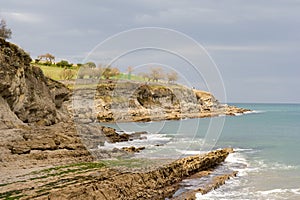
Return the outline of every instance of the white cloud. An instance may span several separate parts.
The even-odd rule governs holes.
[[[43,21],[43,17],[35,14],[30,13],[14,12],[3,12],[1,13],[4,17],[5,18],[21,22],[30,23],[38,23]]]

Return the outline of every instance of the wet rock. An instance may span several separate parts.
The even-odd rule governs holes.
[[[123,147],[122,150],[123,150],[130,153],[136,153],[140,152],[140,151],[145,149],[145,147],[136,147],[132,146],[130,147]]]
[[[136,132],[132,134],[122,133],[118,134],[115,129],[108,127],[102,127],[101,129],[103,134],[105,135],[108,141],[112,143],[121,142],[129,141],[133,140],[142,139],[146,139],[146,138],[141,136],[141,135],[147,133],[145,132]]]
[[[97,175],[94,175],[92,181],[84,181],[75,185],[77,186],[67,186],[57,191],[57,190],[52,191],[47,197],[42,197],[40,198],[57,199],[107,199],[111,200],[120,199],[128,200],[141,199],[163,199],[171,196],[179,187],[178,183],[183,179],[199,172],[205,170],[215,167],[225,160],[231,149],[221,149],[223,150],[218,150],[202,155],[191,156],[189,157],[177,160],[169,164],[148,172],[133,173],[127,172],[115,172],[115,174],[105,179],[101,178],[98,179],[94,176],[98,176],[102,177],[101,174]]]
[[[214,177],[210,184],[206,185],[203,187],[188,191],[181,194],[180,195],[170,199],[173,200],[183,200],[181,199],[190,200],[195,200],[196,198],[196,193],[201,193],[202,195],[207,193],[215,189],[216,189],[225,184],[226,180],[236,176],[237,175],[237,171],[233,171],[225,174]],[[210,173],[204,174],[206,173],[200,175],[200,177],[206,176]]]

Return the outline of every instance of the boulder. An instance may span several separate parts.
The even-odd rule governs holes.
[[[129,147],[123,147],[122,150],[123,150],[130,153],[136,153],[140,152],[140,151],[145,149],[145,147],[137,147],[131,146]]]

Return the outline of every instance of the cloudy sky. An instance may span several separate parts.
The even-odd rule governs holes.
[[[300,0],[272,0],[267,1],[255,0],[250,1],[242,0],[234,0],[220,1],[216,0],[198,1],[164,0],[166,1],[150,0],[115,1],[111,0],[88,1],[56,0],[1,0],[0,13],[0,18],[4,18],[13,32],[12,41],[26,50],[34,58],[41,54],[48,52],[56,56],[57,60],[64,58],[74,63],[82,62],[88,54],[96,45],[115,34],[134,28],[149,27],[161,27],[175,30],[187,35],[202,45],[208,52],[218,67],[224,82],[228,101],[233,102],[280,102],[300,103]]]

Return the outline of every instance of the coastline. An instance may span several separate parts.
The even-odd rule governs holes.
[[[74,111],[74,120],[79,123],[106,122],[112,123],[115,122],[144,122],[168,120],[179,120],[187,118],[201,118],[216,117],[226,115],[233,116],[245,113],[251,110],[225,104],[219,103],[217,99],[209,92],[188,88],[184,86],[176,84],[150,83],[145,82],[123,81],[120,82],[112,80],[100,80],[97,87],[91,88],[90,85],[94,85],[95,80],[87,84],[77,85],[78,88],[73,90],[73,96],[74,106],[70,107],[70,111]],[[79,79],[79,83],[84,81]]]
[[[92,98],[90,92],[77,96],[84,109],[78,108],[80,112],[72,118],[71,91],[63,84],[45,77],[41,69],[30,64],[31,60],[30,56],[17,46],[0,39],[1,48],[0,55],[6,61],[1,63],[0,86],[1,90],[0,103],[0,145],[1,154],[0,165],[0,198],[30,199],[34,198],[41,199],[72,199],[76,198],[67,192],[68,185],[78,191],[78,196],[83,195],[88,198],[104,194],[113,200],[115,196],[125,199],[133,199],[139,195],[147,198],[152,194],[158,197],[167,197],[175,192],[179,181],[203,170],[211,170],[222,163],[232,150],[226,149],[213,151],[203,155],[184,158],[149,172],[123,172],[112,168],[104,163],[94,161],[93,152],[102,158],[130,157],[135,152],[129,152],[123,149],[114,149],[110,151],[90,151],[96,149],[99,144],[107,141],[116,142],[120,140],[130,140],[129,136],[117,133],[113,130],[99,129],[91,123],[96,121],[91,114],[91,109],[86,107]],[[227,109],[229,116],[235,112],[246,112],[246,109],[236,110],[232,107],[221,105],[210,93],[177,87],[173,90],[157,84],[153,86],[141,85],[132,96],[131,107],[134,113],[116,112],[120,108],[125,108],[123,99],[116,104],[111,100],[113,96],[104,93],[112,91],[110,86],[108,90],[97,90],[110,100],[98,104],[97,117],[98,122],[105,121],[113,122],[123,117],[137,116],[133,121],[176,119],[191,117],[210,117],[221,114]],[[129,188],[127,179],[132,180],[131,184],[141,185],[141,191],[132,190],[130,194],[120,192],[122,187]],[[160,109],[170,115],[144,115],[150,111]],[[104,191],[100,192],[103,181],[108,184]],[[145,193],[139,193],[150,186],[153,188]],[[115,107],[113,118],[109,110]],[[73,120],[79,123],[82,118],[85,123],[74,124]],[[110,177],[117,177],[116,179],[106,182]],[[99,95],[96,102],[102,100]],[[186,165],[186,163],[195,163],[195,165]],[[128,85],[120,90],[125,91]],[[83,192],[89,190],[91,194]],[[173,109],[178,111],[172,113]],[[149,182],[145,182],[145,177]],[[129,151],[136,150],[131,148]],[[67,196],[59,197],[66,194]]]

